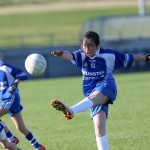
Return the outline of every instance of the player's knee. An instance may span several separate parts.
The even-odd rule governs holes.
[[[95,106],[108,103],[109,99],[108,100],[108,96],[103,94],[98,91],[94,91],[90,96],[87,97],[93,101],[93,106]]]

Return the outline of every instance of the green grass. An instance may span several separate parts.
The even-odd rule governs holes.
[[[120,8],[115,8],[109,9],[111,8],[98,9],[76,10],[64,11],[54,12],[32,13],[22,14],[18,14],[0,15],[0,47],[5,46],[9,46],[26,45],[49,45],[53,44],[57,45],[69,43],[73,43],[78,44],[79,42],[79,37],[82,26],[85,21],[94,17],[106,16],[123,15],[134,15],[138,14],[138,8],[136,7]],[[150,12],[149,6],[147,6],[147,14],[149,14]]]
[[[26,125],[34,134],[39,141],[45,145],[48,150],[97,150],[95,139],[93,124],[89,116],[89,112],[81,113],[76,115],[73,120],[68,121],[64,119],[62,114],[50,107],[49,103],[51,99],[55,98],[63,100],[66,104],[72,105],[78,102],[84,98],[81,91],[81,77],[72,77],[68,78],[56,78],[52,79],[30,80],[23,82],[19,85],[22,100],[21,102],[24,107],[22,114],[25,121]],[[145,73],[117,74],[115,76],[118,87],[118,95],[117,99],[113,105],[110,105],[109,115],[107,121],[107,138],[108,136],[110,150],[149,150],[150,141],[149,140],[150,135],[149,128],[150,119],[149,114],[150,114],[149,103],[149,85],[150,87],[149,78],[149,72]],[[19,146],[26,150],[32,150],[32,148],[28,142],[18,133],[9,119],[6,115],[3,120],[4,120],[12,131],[19,137],[20,141]]]

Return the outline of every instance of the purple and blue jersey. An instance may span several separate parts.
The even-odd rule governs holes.
[[[73,60],[71,60],[72,63],[77,66],[81,70],[83,77],[82,82],[82,86],[83,92],[85,97],[89,96],[92,92],[96,91],[100,91],[102,94],[107,95],[110,101],[109,103],[114,103],[112,102],[116,99],[117,93],[117,89],[115,81],[112,72],[114,71],[113,70],[125,67],[131,67],[133,62],[133,55],[131,54],[126,54],[116,51],[108,49],[106,50],[101,48],[99,49],[98,49],[93,57],[88,57],[83,53],[82,49],[80,49],[74,52],[72,52],[73,58]],[[107,113],[108,110],[104,111]],[[101,106],[104,107],[104,106],[105,105]]]
[[[88,96],[97,85],[99,82],[108,83],[112,83],[112,87],[115,82],[112,74],[113,70],[124,67],[131,67],[133,62],[133,55],[131,54],[126,54],[122,53],[112,50],[107,49],[107,51],[101,48],[97,50],[95,55],[94,56],[90,58],[85,56],[81,49],[72,53],[73,57],[73,59],[72,63],[79,67],[82,72],[83,77],[83,81],[82,85],[83,89],[83,92],[85,96]]]
[[[6,64],[2,61],[0,61],[0,100],[2,100],[2,103],[0,105],[2,107],[5,109],[11,110],[9,111],[13,113],[19,113],[17,112],[21,111],[22,107],[20,104],[20,100],[18,88],[15,89],[13,93],[10,93],[9,91],[9,87],[13,84],[16,79],[21,80],[27,80],[28,78],[26,73],[18,68],[12,66],[8,64]]]

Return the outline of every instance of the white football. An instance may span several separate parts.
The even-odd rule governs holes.
[[[47,66],[47,63],[45,59],[42,55],[36,53],[32,53],[34,54],[31,54],[26,58],[25,63],[25,67],[28,73],[34,76],[38,76],[42,75],[45,71]]]

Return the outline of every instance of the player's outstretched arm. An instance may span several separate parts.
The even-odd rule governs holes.
[[[138,55],[134,54],[133,57],[133,58],[135,62],[144,61],[150,61],[150,54],[145,55],[147,56]]]
[[[60,57],[67,60],[73,60],[73,56],[72,56],[71,52],[67,51],[56,50],[51,53],[51,54],[55,56]]]

